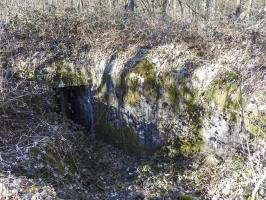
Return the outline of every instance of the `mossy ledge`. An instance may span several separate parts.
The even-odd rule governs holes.
[[[59,60],[56,60],[49,66],[44,69],[43,76],[45,77],[44,79],[49,82],[54,84],[58,84],[62,81],[64,85],[69,86],[74,86],[87,85],[89,84],[88,77],[85,72],[81,69],[77,69],[73,66],[61,59],[57,59]]]

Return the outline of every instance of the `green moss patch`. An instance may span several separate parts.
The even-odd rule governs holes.
[[[131,73],[127,75],[125,79],[125,84],[123,88],[124,92],[123,97],[123,101],[126,105],[135,106],[139,103],[140,97],[140,95],[138,91],[138,79],[137,74],[133,73]]]
[[[144,79],[143,87],[143,91],[144,95],[148,98],[148,100],[155,102],[154,101],[158,100],[158,99],[160,95],[160,83],[159,85],[156,75],[156,73],[154,68],[154,64],[147,60],[148,59],[144,59],[138,63],[135,68],[133,72],[139,75]]]
[[[257,116],[252,115],[248,117],[246,117],[245,122],[247,131],[254,137],[260,137],[265,139],[266,137],[265,132],[266,134],[266,114],[264,113],[259,114],[261,115],[255,115]]]
[[[215,80],[205,94],[205,95],[207,102],[211,103],[215,103],[215,104],[219,110],[226,112],[229,117],[230,121],[235,122],[238,120],[237,111],[240,111],[241,99],[240,89],[238,85],[238,76],[234,72],[230,72],[222,75],[219,79]]]
[[[161,81],[161,87],[165,89],[168,102],[172,107],[175,113],[176,112],[180,112],[188,110],[192,106],[197,104],[197,100],[196,99],[198,95],[198,91],[196,89],[192,88],[192,86],[190,78],[182,77],[184,78],[177,79],[175,76],[173,77],[170,72],[165,72]]]
[[[203,109],[199,102],[198,97],[198,91],[191,86],[191,80],[188,78],[181,78],[178,80],[174,77],[168,72],[166,72],[163,77],[163,79],[161,83],[163,88],[165,89],[169,105],[170,105],[175,113],[180,115],[186,123],[188,127],[189,136],[185,138],[177,138],[172,141],[166,146],[168,153],[169,157],[174,157],[180,154],[187,156],[194,153],[201,151],[203,145],[202,130]]]
[[[138,103],[140,99],[139,93],[137,91],[133,91],[131,90],[127,92],[125,97],[124,98],[124,103],[131,106],[136,106]]]
[[[26,79],[30,81],[34,80],[34,69],[27,68],[22,66],[20,66],[17,72],[18,76],[23,79]]]
[[[179,153],[180,153],[185,156],[189,156],[191,154],[199,152],[202,150],[203,142],[202,136],[200,131],[199,132],[195,134],[194,132],[193,137],[186,139],[181,139],[180,142],[180,148]]]
[[[25,79],[29,80],[33,80],[37,78],[39,80],[43,80],[49,83],[50,84],[56,84],[58,85],[61,81],[67,86],[73,86],[88,85],[88,82],[87,77],[84,71],[78,70],[73,68],[67,63],[62,60],[56,60],[54,63],[47,67],[39,74],[35,78],[35,69],[25,68],[27,67],[22,66],[18,69],[17,73],[19,77]]]
[[[106,85],[104,85],[100,87],[99,91],[96,96],[98,99],[105,100],[105,97],[107,89]]]
[[[44,69],[44,76],[46,80],[52,83],[59,84],[61,80],[66,86],[73,86],[88,85],[88,78],[85,72],[79,69],[74,69],[76,68],[69,66],[71,65],[67,63],[60,59],[58,60],[56,60],[53,64],[49,66]]]
[[[148,101],[153,102],[153,103],[157,101],[160,95],[160,85],[156,77],[155,69],[154,68],[154,64],[150,62],[146,59],[142,60],[136,64],[135,68],[134,68],[124,75],[126,76],[121,78],[125,80],[123,81],[120,79],[116,81],[117,83],[117,87],[122,93],[122,98],[123,102],[127,105],[134,106],[139,102],[140,96],[140,91],[143,91],[143,95],[147,98]],[[143,79],[143,84],[140,83],[139,79]]]
[[[189,107],[193,106],[194,102],[195,95],[194,91],[188,88],[185,84],[181,83],[180,84],[168,86],[167,89],[167,97],[170,104],[173,108],[175,112],[178,112],[184,110],[189,109]],[[181,109],[183,110],[180,110]]]
[[[205,55],[207,54],[203,51],[197,51],[196,54],[196,56],[201,57],[207,56]]]
[[[201,151],[203,146],[203,141],[201,129],[201,124],[198,125],[194,124],[193,126],[193,123],[191,128],[189,128],[191,132],[190,136],[189,136],[185,138],[176,138],[172,140],[166,145],[165,144],[164,150],[166,153],[170,158],[174,158],[179,155],[186,157],[193,154]]]
[[[194,198],[192,196],[188,195],[181,195],[176,199],[181,200],[193,200]]]

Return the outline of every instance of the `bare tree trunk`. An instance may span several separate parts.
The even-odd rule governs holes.
[[[241,2],[242,4],[241,0],[237,0],[236,9],[236,10],[235,14],[237,18],[240,17],[241,11]]]
[[[171,1],[169,2],[168,0],[168,6],[171,7],[170,6],[171,4],[172,8],[170,11],[170,9],[169,7],[168,11],[169,14],[168,15],[170,16],[170,13],[172,9],[172,17],[173,19],[177,19],[178,15],[178,8],[177,10],[178,6],[177,4],[179,3],[176,1]]]
[[[114,10],[116,9],[118,4],[118,0],[110,0],[111,2],[111,9],[115,9]]]
[[[206,8],[205,12],[205,16],[207,21],[209,18],[209,14],[210,4],[210,0],[206,0],[206,5],[205,10]]]
[[[128,10],[132,12],[133,12],[135,7],[135,3],[134,0],[128,0]]]
[[[212,7],[213,7],[212,12],[215,16],[216,14],[216,13],[218,10],[218,4],[216,0],[213,0]]]
[[[74,1],[72,0],[70,2],[70,7],[73,8],[74,8]]]
[[[183,5],[181,1],[182,0],[178,0],[178,1],[180,8],[182,18],[184,15],[184,10]]]
[[[228,10],[227,12],[228,9],[228,6],[229,0],[227,0],[225,1],[224,10],[224,15],[227,15]]]
[[[142,10],[145,12],[146,12],[151,16],[153,11],[152,10],[147,3],[147,1],[145,0],[140,0],[140,2],[142,6]]]
[[[252,4],[253,6],[253,0],[249,0],[249,2],[247,14],[247,18],[250,18],[251,14]]]
[[[84,6],[84,4],[83,0],[79,0],[78,5],[79,6],[77,6],[80,11],[82,11]]]
[[[162,18],[165,18],[167,14],[167,8],[168,0],[163,0],[162,7]]]
[[[155,14],[155,1],[153,0],[151,0],[152,8],[152,13]]]
[[[262,5],[262,10],[261,8],[262,12],[262,13],[266,14],[266,0]]]

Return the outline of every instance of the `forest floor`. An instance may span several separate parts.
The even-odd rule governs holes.
[[[49,163],[46,159],[40,152],[37,159],[26,152],[33,152],[31,148],[25,151],[24,158],[19,158],[19,151],[12,156],[4,157],[10,155],[10,151],[6,152],[2,151],[3,158],[1,157],[0,193],[4,198],[11,199],[99,199],[114,200],[121,199],[190,199],[201,196],[201,191],[197,191],[189,182],[189,177],[185,178],[195,169],[195,162],[192,166],[192,162],[186,161],[168,159],[162,155],[155,155],[141,158],[127,155],[116,148],[102,142],[90,143],[88,141],[75,143],[83,137],[83,133],[71,130],[71,142],[66,134],[52,137],[56,144],[61,143],[58,148],[53,147],[54,152],[50,156]],[[66,157],[73,158],[76,168],[69,172],[71,165],[68,160],[65,160]],[[44,144],[52,144],[44,137],[38,141]],[[57,157],[56,151],[62,151],[66,153],[60,153],[61,159],[55,160],[51,160]],[[62,174],[58,166],[62,164],[63,170]],[[73,150],[77,149],[82,146],[82,150]],[[71,147],[71,149],[63,149]]]

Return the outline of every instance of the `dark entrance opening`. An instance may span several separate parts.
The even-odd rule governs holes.
[[[66,117],[76,123],[86,128],[86,132],[93,134],[93,105],[92,107],[93,99],[91,94],[91,90],[89,86],[81,85],[83,86],[70,86],[58,88],[55,89],[56,93],[56,98],[58,106],[59,105],[57,110],[65,117]]]

